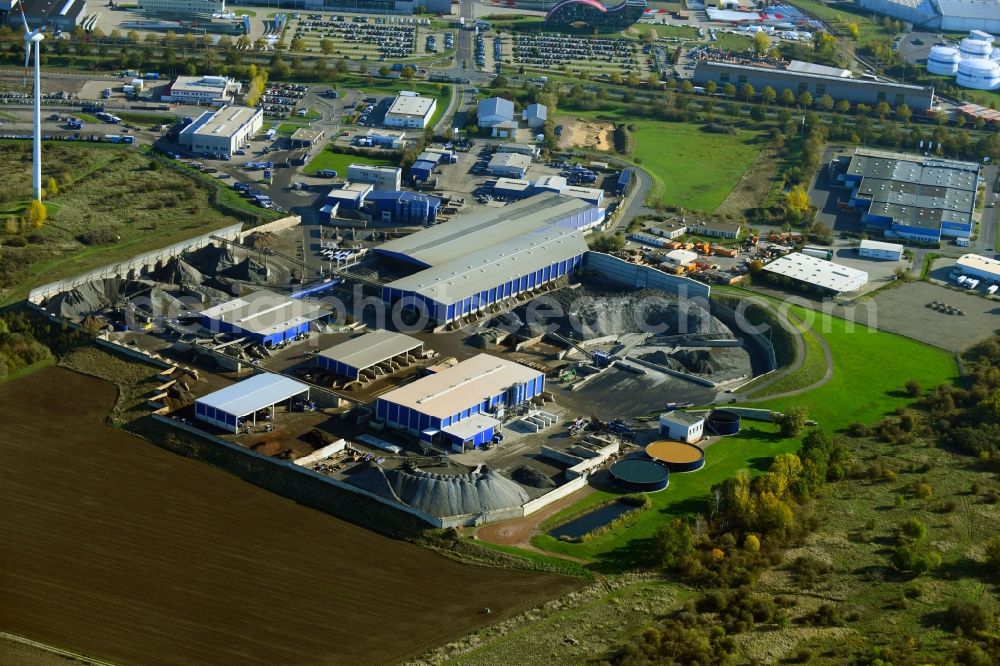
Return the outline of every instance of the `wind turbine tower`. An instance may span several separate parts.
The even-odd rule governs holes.
[[[25,30],[25,69],[29,64],[32,48],[34,52],[34,92],[33,121],[33,193],[36,200],[40,201],[42,196],[41,173],[41,113],[40,72],[40,43],[45,37],[39,29],[32,31],[28,26],[22,5],[22,19]]]

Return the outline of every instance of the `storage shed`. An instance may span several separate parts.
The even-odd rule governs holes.
[[[238,432],[240,425],[249,416],[255,425],[257,412],[268,408],[273,419],[274,406],[287,400],[291,409],[292,399],[303,394],[308,398],[309,394],[309,386],[284,376],[270,373],[262,373],[195,400],[195,418],[233,433]]]

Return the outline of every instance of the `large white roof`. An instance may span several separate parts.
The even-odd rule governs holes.
[[[309,390],[308,386],[284,376],[270,373],[256,375],[196,400],[196,402],[235,416],[239,418],[284,401]]]
[[[431,113],[432,108],[435,104],[436,100],[430,97],[410,96],[399,95],[394,100],[387,113],[393,115],[423,118]]]
[[[489,354],[481,353],[454,366],[420,379],[382,395],[380,399],[406,407],[435,418],[447,418],[501,393],[512,386],[535,380],[541,373],[525,366]]]
[[[442,304],[454,303],[565,260],[584,254],[588,249],[582,233],[574,228],[556,226],[560,221],[569,219],[593,208],[583,201],[554,194],[545,194],[527,199],[514,205],[470,215],[382,245],[377,250],[407,257],[430,267],[412,275],[388,284],[386,288],[420,294]]]
[[[293,299],[264,289],[226,302],[202,311],[201,316],[214,320],[224,322],[245,331],[265,336],[287,330],[296,326],[316,320],[325,314],[322,309],[300,299]]]
[[[509,241],[544,225],[552,225],[590,208],[585,202],[553,193],[545,193],[499,208],[487,208],[477,212],[463,215],[452,221],[427,228],[413,234],[387,242],[377,247],[375,251],[405,257],[414,262],[427,266],[436,266]]]
[[[990,274],[1000,281],[1000,260],[995,259],[975,254],[964,254],[956,261],[956,265],[961,268],[974,270]]]
[[[376,365],[394,357],[422,347],[423,343],[419,340],[405,334],[382,330],[375,330],[320,352],[320,356],[343,363],[353,368],[364,369]]]
[[[867,272],[851,268],[822,259],[800,253],[794,252],[777,259],[764,266],[764,270],[810,284],[822,287],[837,293],[849,292],[859,290],[868,280]]]
[[[226,106],[214,112],[206,112],[181,132],[182,135],[217,136],[231,137],[252,120],[255,116],[264,114],[262,109],[238,106]]]
[[[903,246],[904,245],[873,240],[865,239],[860,242],[860,249],[879,250],[893,252],[902,252],[904,248]]]

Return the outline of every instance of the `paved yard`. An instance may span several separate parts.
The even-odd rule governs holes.
[[[853,311],[855,321],[872,325],[880,329],[897,333],[950,350],[963,350],[1000,329],[1000,302],[931,283],[915,282],[884,290],[871,299],[858,303]],[[965,316],[942,313],[926,306],[933,301],[938,301],[963,311]],[[838,315],[851,314],[849,309],[845,312],[837,311]]]

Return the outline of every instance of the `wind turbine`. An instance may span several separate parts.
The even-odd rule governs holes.
[[[41,201],[42,192],[41,179],[41,134],[40,57],[40,42],[45,38],[39,29],[32,31],[28,26],[22,3],[21,12],[25,30],[25,69],[29,65],[32,47],[34,44],[34,77],[33,138],[33,193],[36,200]]]

